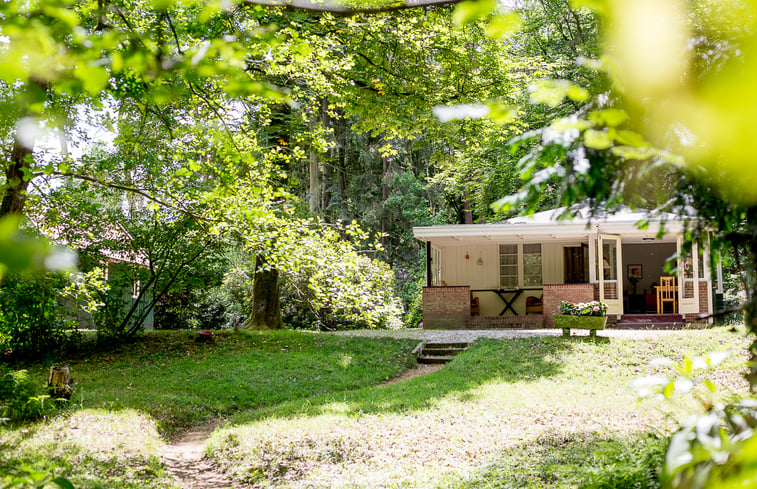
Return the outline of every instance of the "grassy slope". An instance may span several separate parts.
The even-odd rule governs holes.
[[[325,393],[333,393],[379,383],[398,374],[409,364],[408,353],[418,342],[339,337],[328,335],[282,331],[261,333],[249,332],[217,334],[212,344],[197,343],[193,333],[175,332],[149,335],[116,351],[89,355],[69,362],[75,382],[75,392],[68,414],[45,423],[17,429],[0,429],[0,483],[4,474],[21,472],[24,465],[71,477],[79,487],[171,487],[171,482],[156,459],[163,442],[161,437],[214,416],[227,416],[235,412]],[[46,377],[43,367],[31,367],[40,380]]]
[[[675,427],[675,419],[697,408],[690,399],[671,403],[649,401],[639,402],[628,384],[635,378],[656,372],[647,363],[662,354],[680,361],[684,354],[723,350],[733,352],[733,360],[714,371],[713,377],[729,391],[743,391],[747,385],[740,379],[747,345],[745,338],[721,330],[679,332],[665,337],[631,340],[536,338],[500,342],[483,340],[440,372],[398,384],[360,390],[336,396],[326,395],[311,398],[307,404],[292,402],[239,414],[213,436],[208,446],[212,456],[239,480],[262,485],[273,484],[294,487],[574,487],[598,477],[626,477],[644,455],[643,446],[653,446],[659,452],[662,442],[647,433],[663,433]],[[613,486],[622,487],[620,480],[613,479]]]
[[[95,355],[70,362],[77,385],[70,413],[34,427],[0,430],[0,474],[20,471],[25,464],[71,477],[79,487],[173,487],[157,458],[165,435],[218,414],[231,420],[211,437],[209,452],[237,478],[263,486],[320,487],[573,487],[609,472],[614,479],[610,487],[622,487],[620,479],[634,471],[645,446],[662,446],[649,432],[664,431],[675,426],[664,412],[680,415],[696,407],[691,401],[669,404],[648,401],[638,404],[628,382],[653,371],[646,364],[660,354],[679,359],[687,352],[700,353],[718,349],[733,352],[735,359],[715,372],[715,379],[730,390],[743,390],[746,384],[739,380],[748,340],[722,330],[679,332],[658,339],[589,341],[583,338],[535,338],[501,342],[482,341],[445,368],[433,374],[392,385],[370,387],[400,372],[415,342],[340,337],[335,335],[287,332],[220,334],[213,345],[198,344],[188,332],[152,335],[119,351]]]

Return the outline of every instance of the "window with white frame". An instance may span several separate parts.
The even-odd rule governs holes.
[[[499,248],[500,260],[500,288],[533,287],[542,286],[542,268],[541,243],[528,243],[526,244],[500,244]]]

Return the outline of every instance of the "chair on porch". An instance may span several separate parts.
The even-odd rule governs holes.
[[[526,315],[533,313],[533,314],[537,314],[542,315],[543,313],[543,295],[539,297],[532,296],[526,297]]]
[[[479,316],[480,314],[480,300],[478,297],[474,297],[471,293],[471,305],[470,307],[471,311],[470,315],[473,316]]]
[[[665,303],[668,302],[672,304],[673,315],[677,313],[677,288],[675,285],[675,277],[669,276],[660,276],[660,286],[656,287],[658,291],[657,296],[657,314],[663,314],[665,307]]]

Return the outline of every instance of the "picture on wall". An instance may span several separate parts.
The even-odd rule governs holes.
[[[627,266],[627,275],[629,279],[641,279],[642,277],[642,265],[640,264],[633,264]]]

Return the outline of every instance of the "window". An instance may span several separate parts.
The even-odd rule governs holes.
[[[538,243],[534,244],[501,244],[499,248],[500,254],[500,288],[533,287],[542,285],[542,267],[541,244]]]
[[[542,267],[541,244],[523,244],[523,285],[527,287],[534,286],[540,286],[542,283]]]
[[[500,288],[514,288],[518,286],[518,245],[516,244],[509,245],[501,244],[500,247]]]

